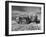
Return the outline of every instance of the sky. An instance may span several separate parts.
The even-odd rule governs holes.
[[[28,6],[12,6],[12,12],[13,16],[18,15],[25,14],[29,14],[30,15],[38,13],[39,15],[41,12],[41,8],[40,7],[36,7]]]

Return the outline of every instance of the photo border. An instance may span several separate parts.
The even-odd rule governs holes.
[[[41,3],[35,2],[24,2],[20,1],[22,2],[19,1],[5,1],[5,36],[13,36],[24,35],[29,35],[40,34],[45,34],[45,3]],[[44,20],[43,18],[44,22],[44,32],[42,33],[32,33],[20,34],[15,34],[9,35],[9,4],[10,2],[13,3],[21,3],[32,4],[40,4],[44,5],[44,10],[43,8],[44,12]]]

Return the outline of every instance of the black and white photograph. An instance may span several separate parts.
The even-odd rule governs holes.
[[[37,33],[35,34],[40,33],[44,33],[44,25],[45,27],[44,22],[44,3],[40,3],[38,4],[29,2],[31,3],[29,3],[25,2],[27,3],[14,2],[9,2],[11,3],[7,2],[9,3],[7,8],[9,9],[7,9],[9,14],[8,15],[8,26],[7,24],[8,28],[8,32],[7,30],[8,34],[8,35],[12,35],[15,34],[13,35],[18,34],[30,34],[28,33],[33,34]],[[7,5],[7,4],[6,3],[6,5]]]
[[[11,20],[12,24],[12,31],[22,31],[31,30],[29,31],[34,30],[41,30],[40,26],[41,28],[40,24],[41,16],[41,8],[39,7],[27,6],[12,6],[12,22]]]

